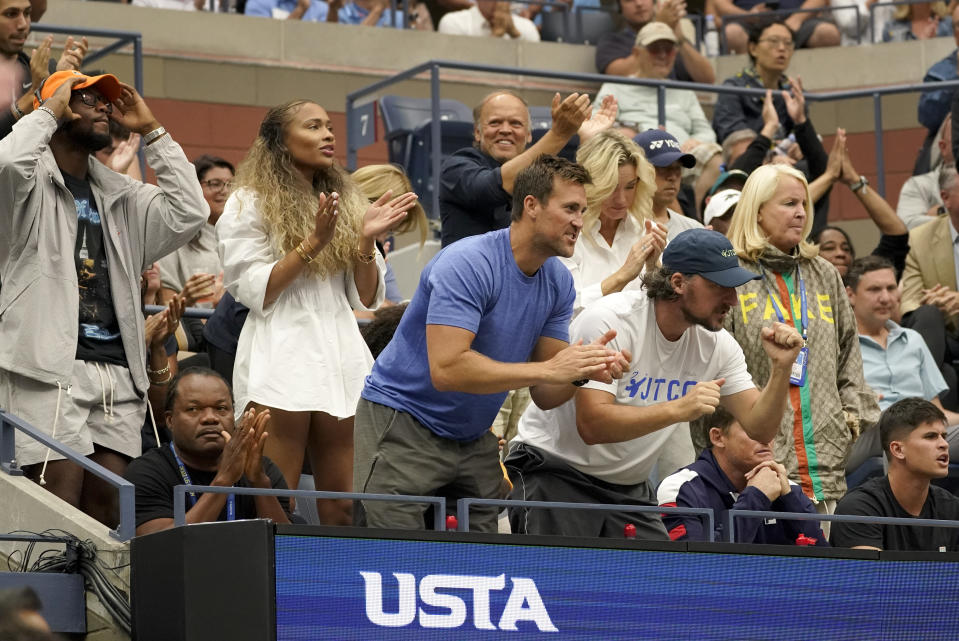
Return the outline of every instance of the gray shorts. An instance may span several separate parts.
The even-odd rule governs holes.
[[[447,513],[455,513],[455,501],[460,498],[498,498],[503,479],[499,458],[497,437],[490,430],[474,441],[462,442],[437,436],[408,414],[361,398],[358,405],[354,425],[354,492],[447,497]],[[358,525],[382,528],[423,529],[427,504],[404,503],[377,501],[360,501],[354,507],[354,522]],[[470,531],[497,533],[497,507],[473,507],[470,512]]]
[[[132,458],[139,456],[141,451],[140,431],[143,425],[146,411],[146,401],[138,395],[128,368],[117,365],[76,360],[67,386],[60,387],[35,380],[0,368],[0,406],[83,456],[93,454],[95,444]],[[47,447],[17,431],[15,438],[17,465],[24,466],[43,462],[47,454]],[[49,460],[63,459],[63,456],[51,450]]]

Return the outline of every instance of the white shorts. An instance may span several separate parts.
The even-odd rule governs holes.
[[[91,455],[97,444],[131,458],[139,456],[141,452],[140,431],[145,420],[146,401],[137,394],[129,369],[118,365],[76,360],[68,386],[60,387],[35,380],[0,368],[0,406],[81,455]],[[43,462],[47,454],[47,448],[21,432],[15,431],[16,461],[19,467]],[[66,458],[51,449],[50,461]]]

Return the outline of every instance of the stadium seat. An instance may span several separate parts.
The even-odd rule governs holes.
[[[583,10],[570,13],[563,11],[545,11],[540,14],[542,21],[541,36],[543,40],[576,44],[596,44],[600,37],[615,30],[614,15],[604,10]]]
[[[574,12],[570,18],[578,38],[577,42],[595,45],[602,36],[616,30],[614,14],[604,10],[580,10]]]
[[[431,166],[432,132],[429,121],[417,127],[411,134],[408,162],[404,167],[416,193],[420,196],[420,201],[430,218],[439,219],[438,212],[431,212],[433,188]],[[458,150],[473,145],[473,125],[471,121],[448,120],[441,122],[441,160]]]
[[[410,161],[413,131],[431,119],[431,100],[392,95],[385,95],[379,99],[379,106],[385,129],[385,138],[388,148],[389,161],[407,168]],[[472,110],[459,101],[450,99],[440,99],[440,120],[445,121],[453,121],[472,122]]]
[[[867,459],[854,470],[848,473],[846,477],[847,489],[850,490],[860,485],[871,478],[883,476],[885,473],[882,456],[875,456]]]

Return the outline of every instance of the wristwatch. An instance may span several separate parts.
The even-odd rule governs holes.
[[[861,175],[859,180],[856,182],[851,184],[850,188],[853,193],[855,193],[862,189],[864,189],[869,183],[867,179],[864,175]]]

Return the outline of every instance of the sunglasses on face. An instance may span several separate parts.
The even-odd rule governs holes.
[[[75,91],[75,94],[84,105],[92,108],[96,108],[101,103],[106,107],[106,113],[111,114],[113,111],[113,104],[105,97],[97,93],[83,90]]]

